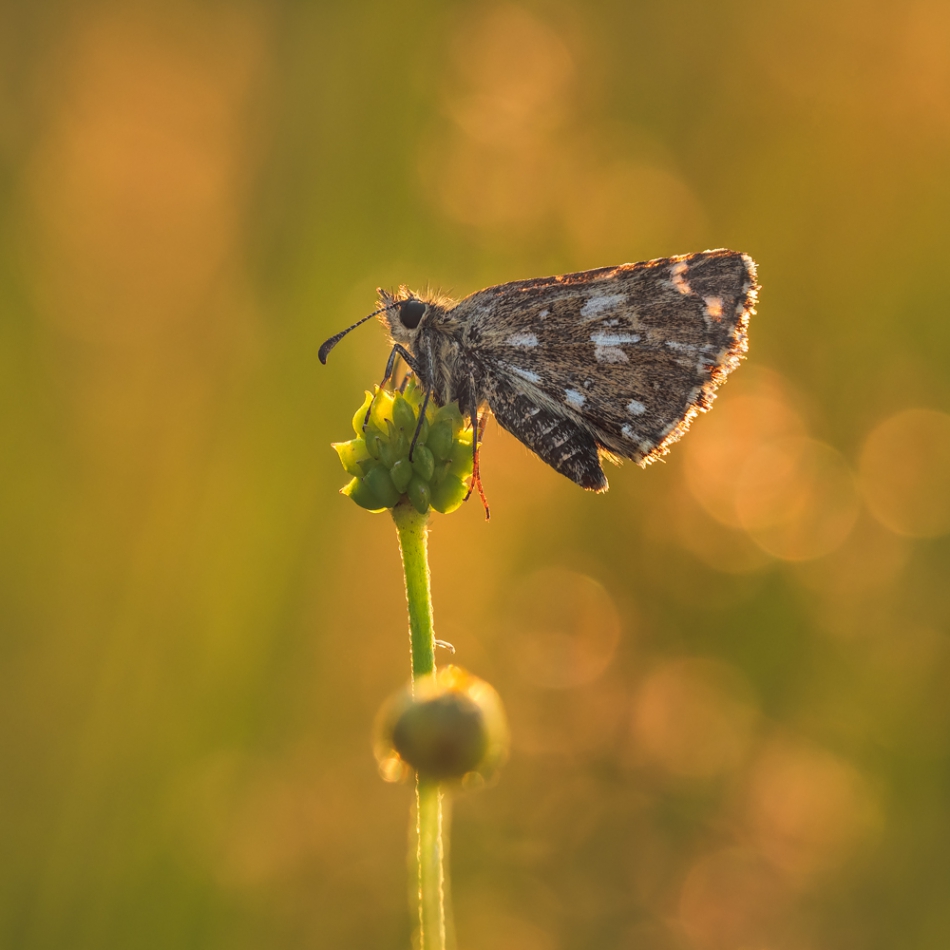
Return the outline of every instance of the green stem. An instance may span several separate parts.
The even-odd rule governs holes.
[[[420,944],[421,950],[445,950],[445,894],[442,813],[442,791],[439,783],[421,780],[417,777],[416,789],[417,811],[417,858],[419,873],[419,898]]]
[[[432,609],[427,552],[427,530],[428,514],[421,515],[404,499],[392,509],[393,517],[397,530],[404,569],[409,614],[411,647],[411,670],[413,682],[420,676],[432,673],[435,669]]]
[[[444,861],[444,843],[442,821],[442,792],[438,783],[416,779],[416,807],[418,888],[420,935],[420,950],[444,950],[446,943],[446,923]],[[428,515],[421,515],[404,500],[393,509],[393,518],[396,525],[404,568],[410,627],[412,680],[435,671],[435,647],[429,572],[427,556],[427,529]]]

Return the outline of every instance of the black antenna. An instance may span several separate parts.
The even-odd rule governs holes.
[[[395,303],[374,312],[362,318],[349,327],[331,337],[322,344],[318,352],[318,357],[322,365],[325,365],[330,352],[344,336],[371,318],[399,306],[399,303]]]

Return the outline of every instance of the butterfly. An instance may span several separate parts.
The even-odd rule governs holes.
[[[488,409],[501,425],[550,466],[585,489],[601,492],[609,488],[601,461],[629,459],[644,466],[662,456],[686,432],[694,416],[710,407],[718,387],[746,354],[748,326],[759,293],[755,263],[748,255],[723,248],[710,251],[490,286],[459,301],[439,295],[413,293],[404,286],[394,293],[379,289],[380,308],[326,341],[319,350],[320,363],[347,333],[375,315],[387,326],[392,347],[381,386],[391,378],[397,356],[406,362],[429,399],[441,406],[455,401],[476,430],[473,484],[480,488],[477,447]]]

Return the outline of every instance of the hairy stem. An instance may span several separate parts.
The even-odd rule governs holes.
[[[421,950],[445,950],[446,926],[443,829],[442,824],[442,791],[438,783],[416,779],[416,810],[419,917]],[[435,671],[433,620],[427,552],[427,515],[421,515],[403,499],[393,510],[403,563],[409,612],[412,680]]]
[[[437,782],[417,779],[416,789],[417,811],[417,857],[419,876],[419,901],[420,943],[421,950],[444,950],[446,941],[444,860],[442,814],[442,790]]]
[[[434,651],[435,647],[430,586],[430,577],[427,554],[427,530],[428,514],[421,515],[404,499],[391,510],[398,534],[405,576],[410,626],[411,664],[412,681],[435,670]]]

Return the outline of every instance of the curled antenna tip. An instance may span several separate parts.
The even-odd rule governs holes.
[[[389,306],[382,308],[362,318],[349,327],[331,337],[322,344],[318,352],[318,358],[322,365],[326,365],[327,359],[330,352],[345,335],[368,320],[377,315],[398,306],[398,304],[394,304]]]
[[[326,341],[322,344],[318,352],[318,358],[321,364],[326,365],[328,356],[333,347],[342,339],[343,334],[338,334]]]

